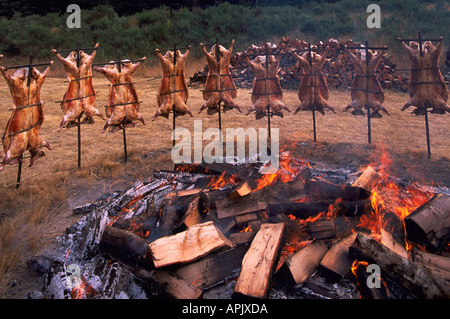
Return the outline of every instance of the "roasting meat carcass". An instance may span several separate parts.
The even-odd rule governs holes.
[[[410,69],[409,88],[410,100],[402,107],[402,111],[412,106],[417,108],[413,111],[416,115],[425,114],[428,108],[432,108],[431,113],[443,114],[450,111],[450,107],[447,103],[449,92],[442,75],[439,66],[440,57],[443,50],[443,40],[441,36],[441,40],[436,47],[429,41],[424,42],[422,49],[423,56],[421,57],[418,43],[412,41],[409,46],[402,41],[402,46],[406,51],[410,59],[411,64]]]
[[[0,69],[9,87],[13,100],[12,114],[7,124],[3,139],[3,146],[5,153],[2,163],[0,166],[0,172],[4,168],[6,164],[14,164],[19,163],[24,152],[27,150],[31,153],[30,162],[31,167],[35,160],[46,155],[41,149],[45,146],[51,151],[52,148],[50,144],[43,140],[39,133],[44,119],[44,105],[40,98],[40,90],[50,69],[50,65],[44,72],[40,73],[36,68],[32,68],[29,86],[27,86],[28,78],[28,68],[23,68],[19,69],[13,74],[9,74],[5,67],[0,67]]]
[[[265,56],[258,56],[252,61],[245,55],[243,55],[245,61],[253,71],[255,77],[253,81],[252,95],[251,99],[253,104],[249,109],[246,115],[248,115],[252,112],[256,112],[256,119],[260,119],[267,115],[267,107],[269,104],[271,111],[271,116],[275,115],[283,117],[282,110],[292,111],[281,101],[282,97],[282,92],[279,78],[277,73],[282,56],[280,53],[276,58],[272,55],[268,55],[268,61],[264,61],[266,60]],[[268,64],[266,69],[266,63]]]
[[[154,120],[159,116],[168,118],[171,111],[174,109],[175,113],[175,117],[184,115],[187,113],[192,117],[193,115],[186,103],[188,98],[188,92],[184,72],[186,61],[190,51],[190,46],[183,55],[178,49],[176,52],[169,51],[163,56],[160,50],[156,48],[156,53],[160,61],[163,72],[163,78],[157,94],[157,99],[158,109],[152,120]],[[174,53],[176,61],[174,65]]]
[[[126,127],[135,127],[135,122],[133,121],[140,120],[145,126],[145,122],[143,118],[139,113],[139,108],[140,104],[134,84],[132,81],[132,76],[134,72],[141,64],[141,62],[133,63],[123,60],[121,66],[120,73],[117,64],[108,64],[101,68],[94,66],[94,70],[103,74],[111,83],[109,93],[108,104],[106,108],[107,121],[103,129],[104,132],[110,126],[110,132],[114,132],[120,129],[122,130],[124,123]],[[145,57],[141,59],[145,61]]]
[[[212,47],[209,53],[201,42],[202,51],[208,63],[208,73],[205,86],[203,93],[203,97],[206,102],[201,107],[198,113],[200,113],[206,108],[208,108],[207,113],[210,115],[217,113],[219,104],[223,101],[223,112],[235,108],[240,112],[242,112],[238,104],[233,100],[237,95],[237,91],[231,76],[230,67],[230,61],[231,55],[235,41],[233,39],[231,46],[227,51],[223,46],[215,44]],[[217,56],[219,53],[219,59]]]
[[[77,68],[77,55],[76,51],[72,51],[66,58],[62,57],[54,48],[52,52],[56,55],[57,59],[61,62],[67,74],[69,85],[61,103],[61,108],[64,114],[63,120],[61,122],[58,131],[65,127],[69,128],[77,125],[76,121],[84,114],[82,124],[94,124],[92,116],[98,116],[104,120],[107,118],[95,107],[96,101],[95,93],[92,82],[92,63],[95,57],[99,44],[97,43],[91,56],[82,51],[79,51],[80,57],[80,64]]]
[[[296,110],[294,114],[298,113],[299,111],[316,110],[325,116],[325,108],[329,109],[334,113],[336,113],[334,109],[327,101],[329,97],[329,93],[326,76],[323,74],[322,70],[325,63],[328,52],[326,52],[321,56],[312,51],[311,56],[311,62],[307,52],[300,56],[291,50],[291,54],[295,57],[302,68],[304,73],[300,82],[298,93],[298,96],[301,102],[300,106]]]
[[[368,49],[369,57],[362,58],[361,52],[354,54],[349,50],[347,50],[350,56],[350,58],[354,67],[355,74],[352,85],[351,96],[352,102],[344,109],[344,113],[351,108],[355,109],[352,112],[353,115],[364,115],[363,108],[369,105],[372,110],[371,117],[378,118],[382,117],[379,111],[384,111],[388,116],[390,113],[383,104],[385,97],[384,93],[376,75],[376,71],[383,55],[381,51],[374,53]],[[369,65],[366,64],[366,58],[369,58]],[[371,92],[365,92],[366,90]]]

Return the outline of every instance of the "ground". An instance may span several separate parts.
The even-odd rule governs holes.
[[[104,123],[99,117],[94,125],[82,125],[82,169],[77,169],[77,128],[71,128],[56,132],[63,114],[57,101],[62,99],[67,85],[64,78],[51,74],[42,87],[41,98],[45,103],[45,119],[40,135],[54,147],[52,151],[45,150],[46,156],[36,161],[35,165],[29,169],[27,159],[23,168],[20,189],[15,189],[17,165],[6,167],[0,174],[0,281],[0,298],[26,298],[28,291],[42,288],[42,280],[31,275],[26,266],[26,260],[50,244],[81,216],[72,216],[72,210],[75,206],[94,201],[104,193],[124,188],[139,178],[150,179],[154,169],[173,169],[170,155],[172,118],[151,120],[157,109],[156,96],[159,80],[147,81],[148,77],[135,77],[136,87],[142,104],[141,111],[147,125],[138,124],[127,131],[128,162],[124,163],[122,132],[101,133]],[[401,106],[410,98],[407,94],[387,91],[385,104],[392,115],[372,120],[372,145],[367,142],[367,118],[341,112],[350,101],[350,91],[331,91],[329,102],[337,109],[337,115],[327,112],[325,116],[316,113],[317,133],[317,142],[313,142],[312,112],[301,112],[295,115],[287,113],[284,118],[275,117],[271,120],[272,128],[280,129],[280,149],[289,150],[297,157],[313,161],[321,165],[359,169],[370,163],[388,164],[389,172],[394,176],[416,180],[424,184],[450,186],[450,143],[448,137],[449,115],[429,115],[432,159],[427,159],[427,154],[424,117],[400,111]],[[251,105],[250,90],[239,89],[237,101],[244,111],[244,115],[233,110],[222,115],[222,128],[267,128],[267,118],[256,121],[254,115],[245,116],[245,111]],[[176,119],[176,127],[187,127],[192,133],[194,119],[201,119],[203,128],[218,127],[218,115],[196,114],[203,102],[201,87],[190,88],[188,104],[196,117],[184,116]],[[0,80],[0,126],[5,127],[10,114],[12,100],[5,82]],[[93,80],[97,95],[97,108],[104,113],[109,88],[107,80],[97,73]],[[296,91],[285,91],[283,100],[293,111],[299,103]]]

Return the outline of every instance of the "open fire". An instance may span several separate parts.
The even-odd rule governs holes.
[[[152,181],[138,181],[125,190],[109,195],[107,199],[75,208],[74,212],[86,214],[83,219],[68,229],[60,239],[62,258],[52,256],[54,266],[46,275],[44,293],[47,298],[215,298],[219,297],[295,298],[430,298],[450,296],[449,273],[449,189],[426,187],[389,176],[387,172],[388,156],[378,165],[372,164],[357,171],[321,169],[309,162],[291,157],[287,151],[280,154],[280,169],[274,174],[259,174],[263,163],[239,164],[176,164],[173,171],[155,171]],[[381,288],[368,287],[365,283],[370,275],[368,268],[380,267]],[[437,225],[429,222],[428,208],[436,213],[443,212]],[[424,275],[410,273],[411,269]]]

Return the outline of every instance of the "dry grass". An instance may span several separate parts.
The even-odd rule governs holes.
[[[147,67],[135,79],[140,99],[144,101],[141,112],[147,123],[127,130],[128,163],[123,163],[122,133],[101,133],[103,123],[99,118],[95,124],[82,126],[82,169],[77,169],[77,133],[75,128],[56,132],[62,115],[59,105],[53,102],[61,99],[67,86],[63,78],[49,77],[44,84],[40,97],[45,103],[45,121],[40,135],[54,147],[52,151],[46,151],[47,156],[38,160],[32,168],[23,165],[21,189],[15,190],[17,166],[7,166],[0,176],[0,297],[11,297],[8,286],[9,280],[17,279],[17,271],[23,270],[26,260],[61,233],[78,218],[70,213],[73,207],[96,199],[103,193],[123,188],[138,178],[150,178],[154,169],[169,169],[173,167],[170,157],[172,121],[160,118],[152,123],[151,119],[156,111],[156,94],[159,80],[149,82],[143,77],[160,76],[159,67]],[[300,157],[335,166],[351,166],[357,168],[380,158],[382,148],[386,149],[392,159],[392,170],[399,176],[419,178],[428,183],[435,182],[449,186],[449,164],[448,115],[430,115],[432,159],[426,159],[426,147],[424,119],[398,110],[409,97],[405,94],[387,92],[386,105],[393,115],[372,120],[372,145],[367,145],[367,126],[365,117],[356,117],[341,111],[350,101],[349,91],[331,91],[330,102],[336,107],[338,114],[317,115],[317,143],[312,143],[312,113],[287,114],[284,118],[273,118],[272,127],[280,129],[280,143]],[[222,117],[223,128],[267,127],[267,119],[255,121],[254,115],[247,116],[231,110]],[[203,119],[203,130],[217,126],[217,115],[210,117],[204,112],[192,118],[187,116],[177,119],[177,126],[187,128],[193,133],[193,119]],[[3,80],[0,86],[0,126],[5,127],[10,114],[11,98],[6,84]],[[106,79],[99,75],[94,78],[94,85],[98,92],[97,107],[102,111],[107,99],[108,88]],[[188,102],[195,114],[204,100],[199,87],[190,89]],[[238,92],[237,102],[245,109],[250,106],[250,90],[242,90]],[[285,91],[284,102],[293,109],[299,104],[296,91]],[[188,76],[203,66],[203,61],[194,61],[188,65]]]

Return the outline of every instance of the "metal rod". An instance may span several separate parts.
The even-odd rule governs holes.
[[[368,143],[371,144],[371,119],[370,114],[369,95],[369,78],[368,74],[369,62],[369,52],[368,54],[369,47],[367,39],[365,42],[366,60],[366,73],[365,71],[366,79],[366,90],[365,95],[367,111],[368,131]]]
[[[120,63],[124,62],[129,63],[135,63],[144,61],[144,59],[140,59],[138,60],[130,60],[132,61],[126,60],[114,61],[110,62],[98,63],[92,64],[92,66],[98,66],[111,65]],[[162,77],[157,77],[160,78]],[[155,79],[157,79],[156,77]]]
[[[17,176],[16,184],[16,188],[17,190],[20,186],[21,178],[22,167],[23,155],[20,155],[19,158],[19,162]]]
[[[127,153],[127,149],[126,132],[125,123],[125,119],[124,117],[122,125],[123,127],[122,132],[123,130],[123,137],[124,153],[124,157],[126,163],[128,159]]]
[[[430,160],[431,156],[431,151],[430,138],[429,127],[428,116],[428,112],[429,111],[425,110],[425,119],[426,131],[427,149],[428,157]]]
[[[118,71],[120,74],[122,69],[121,68],[122,61],[121,60],[121,54],[119,48],[117,51],[118,62],[117,60]]]
[[[80,66],[80,44],[78,41],[76,47],[76,52],[77,56],[76,58],[77,68],[81,67]]]
[[[221,87],[220,68],[220,55],[219,42],[217,38],[216,39],[215,47],[215,51],[217,66],[217,73],[218,77],[216,78],[218,86],[217,84],[217,87],[218,91],[221,91]],[[221,113],[221,101],[219,98],[218,107],[218,114],[219,128],[220,132],[222,132]],[[220,139],[222,142],[222,133],[220,133]]]
[[[173,119],[173,148],[175,145],[175,131],[176,127],[175,108],[175,104],[174,102],[172,107]],[[174,47],[174,51],[173,64],[173,68],[174,70],[177,61],[176,56],[177,46],[175,42]],[[175,77],[173,77],[174,81],[173,79],[174,89],[175,87]]]
[[[77,120],[77,133],[78,155],[78,167],[80,170],[81,166],[81,124],[80,120],[82,115],[81,113]]]
[[[24,65],[20,65],[5,67],[7,70],[10,69],[28,68],[31,66],[31,67],[42,66],[47,66],[52,64],[50,63],[38,63],[34,64],[30,65],[31,64]]]
[[[271,134],[270,115],[270,106],[268,102],[267,86],[268,74],[268,66],[269,62],[268,55],[269,57],[268,48],[267,42],[265,45],[265,71],[264,80],[265,90],[264,90],[267,102],[267,107],[268,127],[268,135],[269,139],[271,138]]]
[[[95,47],[81,48],[79,46],[79,42],[77,42],[77,49],[81,51],[82,50],[95,50]],[[75,49],[59,49],[61,50],[56,50],[57,53],[66,52],[71,52],[77,50]]]
[[[315,110],[315,106],[313,103],[312,109],[313,127],[313,132],[314,142],[318,141],[317,140],[316,135],[316,123]],[[312,57],[312,53],[313,49],[311,47],[311,43],[308,43],[308,47],[309,57],[310,67],[312,71],[312,63],[313,65]],[[313,102],[315,100],[314,96],[313,98]],[[313,79],[315,80],[315,78]],[[315,83],[315,81],[313,82]]]

